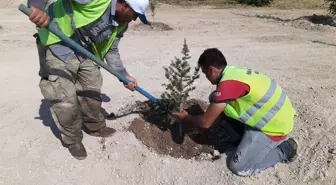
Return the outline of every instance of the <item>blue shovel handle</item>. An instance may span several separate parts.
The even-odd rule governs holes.
[[[129,80],[113,69],[90,52],[74,41],[66,36],[61,31],[54,27],[49,24],[48,29],[50,31],[57,36],[71,47],[76,50],[82,53],[90,59],[95,62],[100,66],[115,76],[121,81],[125,84],[129,84],[131,80]],[[136,85],[135,89],[150,100],[160,105],[160,101],[140,87]],[[30,9],[26,6],[24,4],[20,4],[18,9],[22,12],[28,16],[32,13]]]

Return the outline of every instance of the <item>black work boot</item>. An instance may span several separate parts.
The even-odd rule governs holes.
[[[298,146],[296,142],[293,138],[289,138],[289,139],[285,141],[278,146],[280,148],[284,154],[284,161],[283,159],[282,163],[288,163],[292,162],[296,159],[297,153],[297,148]]]
[[[85,148],[83,144],[81,143],[76,143],[72,144],[67,146],[67,147],[72,156],[79,160],[82,160],[86,158],[87,157],[87,153]]]
[[[108,127],[104,127],[96,131],[87,131],[87,135],[88,134],[92,136],[101,137],[109,137],[113,135],[116,131],[115,129]]]

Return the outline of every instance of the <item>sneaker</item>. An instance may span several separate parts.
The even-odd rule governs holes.
[[[92,136],[99,137],[109,137],[113,135],[116,131],[115,129],[108,127],[104,127],[96,131],[88,131],[87,133]]]
[[[72,156],[79,160],[82,160],[86,158],[87,157],[87,153],[85,148],[83,144],[81,143],[76,143],[72,144],[67,147]]]
[[[285,141],[278,146],[283,152],[285,157],[284,158],[283,163],[288,163],[292,162],[296,159],[297,153],[297,146],[298,148],[297,142],[292,138],[290,138],[286,141]]]

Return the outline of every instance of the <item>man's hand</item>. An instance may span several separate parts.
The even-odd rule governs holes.
[[[137,82],[135,78],[131,76],[127,76],[125,77],[131,81],[129,84],[125,85],[124,86],[129,89],[129,90],[134,91],[136,86],[137,86]]]
[[[189,114],[185,111],[184,110],[178,113],[173,113],[173,116],[178,120],[186,124],[189,124],[195,127],[201,128],[203,129],[207,129],[211,127],[217,118],[223,111],[225,109],[226,105],[225,103],[219,103],[215,104],[211,103],[205,113],[195,116],[187,115]]]
[[[182,121],[188,116],[188,112],[184,110],[180,111],[182,112],[177,113],[173,113],[174,118],[175,118],[180,121]]]
[[[42,28],[47,27],[49,24],[50,19],[48,15],[43,11],[36,7],[32,6],[30,8],[32,12],[30,16],[29,17],[29,18],[37,27]]]

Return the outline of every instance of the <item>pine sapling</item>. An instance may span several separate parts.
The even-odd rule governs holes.
[[[165,72],[165,77],[169,81],[161,85],[165,88],[165,92],[161,94],[161,104],[158,106],[154,106],[154,111],[156,116],[162,117],[162,122],[163,128],[169,127],[168,124],[170,124],[172,120],[171,119],[171,112],[179,112],[187,102],[189,96],[191,91],[195,90],[194,81],[200,77],[199,72],[200,68],[198,66],[194,68],[194,72],[191,74],[191,68],[188,61],[191,58],[189,54],[189,49],[185,38],[182,51],[182,57],[180,58],[175,57],[175,60],[172,60],[169,66],[164,68]]]
[[[153,18],[153,23],[154,21],[154,17],[156,13],[157,1],[158,0],[151,0],[150,3],[150,9],[152,13],[153,14],[151,14]]]
[[[169,111],[179,111],[185,104],[188,98],[191,91],[195,90],[196,86],[193,86],[194,81],[199,78],[199,67],[196,67],[192,75],[190,74],[191,70],[188,60],[191,58],[189,54],[189,49],[185,38],[182,51],[182,59],[175,57],[175,61],[172,61],[169,67],[164,67],[165,72],[165,76],[170,82],[163,84],[166,90],[161,96],[162,99],[170,102],[171,106]]]

